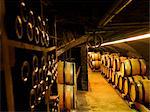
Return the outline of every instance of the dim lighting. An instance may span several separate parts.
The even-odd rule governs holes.
[[[150,38],[150,34],[146,34],[138,36],[125,39],[115,41],[109,42],[108,42],[101,44],[101,46],[105,46],[108,45],[121,43],[126,42],[138,40],[143,39]]]
[[[38,97],[38,101],[42,100],[41,99],[41,97]]]
[[[37,85],[34,85],[33,89],[34,87],[34,89],[37,88]]]
[[[46,77],[46,81],[48,81],[48,77]]]
[[[41,94],[45,95],[45,91]]]
[[[33,105],[31,106],[32,110],[35,106]]]
[[[24,78],[24,82],[25,82],[29,79],[26,78]]]

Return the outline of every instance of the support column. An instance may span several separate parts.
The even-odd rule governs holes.
[[[81,47],[81,52],[80,50],[81,54],[81,80],[82,86],[82,90],[88,91],[88,76],[87,63],[87,49],[86,44],[83,44]]]

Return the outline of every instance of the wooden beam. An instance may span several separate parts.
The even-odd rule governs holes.
[[[2,44],[1,48],[2,46],[1,52],[2,52],[1,56],[2,54],[3,64],[4,74],[1,75],[4,75],[5,81],[5,89],[7,101],[7,110],[10,111],[15,111],[14,102],[13,90],[13,86],[10,66],[10,62],[9,61],[11,53],[10,55],[9,52],[9,48],[8,44],[7,37],[6,33],[4,29],[4,24],[5,8],[5,2],[4,0],[0,0],[0,23],[1,21],[0,26],[0,37],[1,35],[0,43]]]
[[[9,48],[6,34],[5,32],[1,32],[3,33],[2,36],[3,37],[2,40],[2,54],[3,60],[4,74],[5,80],[6,94],[7,101],[8,111],[13,111],[15,110],[14,103],[13,88],[13,83],[11,74],[10,63],[10,57],[8,57],[12,54],[9,54]]]
[[[50,47],[48,48],[42,47],[35,45],[30,44],[17,41],[13,40],[8,40],[9,46],[19,48],[31,50],[42,51],[48,52],[53,50],[56,49],[56,46]]]
[[[68,43],[67,44],[67,45],[62,47],[61,49],[57,50],[57,53],[56,51],[57,56],[60,56],[61,54],[74,47],[84,43],[87,41],[88,37],[89,36],[85,35],[75,40]]]
[[[135,29],[148,28],[149,27],[148,23],[147,25],[143,24],[145,25],[140,24],[142,25],[124,25],[120,26],[122,25],[118,26],[120,25],[116,26],[109,26],[103,27],[104,32],[105,31],[107,31],[112,30],[110,31],[117,30],[121,30],[125,29],[123,30],[130,29]]]

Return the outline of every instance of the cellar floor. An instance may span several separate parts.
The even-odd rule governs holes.
[[[90,68],[88,70],[89,86],[89,90],[88,92],[84,91],[78,91],[77,94],[77,112],[132,112],[132,111],[129,107],[124,101],[117,93],[109,83],[101,76],[99,72],[92,72]]]

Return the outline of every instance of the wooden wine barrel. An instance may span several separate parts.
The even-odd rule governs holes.
[[[107,56],[106,59],[107,63],[107,67],[110,68],[111,66],[111,60],[110,56]]]
[[[123,86],[123,91],[124,95],[127,95],[129,91],[129,85],[132,83],[134,83],[134,81],[133,77],[124,77]]]
[[[101,61],[101,65],[102,63],[105,67],[107,64],[106,59],[106,55],[102,55]]]
[[[61,84],[58,84],[58,88],[59,102],[59,106],[61,109],[64,108],[65,104],[65,96],[64,98],[65,90],[65,85]]]
[[[121,56],[120,58],[119,56],[120,60],[121,63],[125,61],[126,59],[127,61],[127,57],[125,57]]]
[[[29,103],[31,111],[34,111],[35,107],[36,102],[37,104],[36,99],[36,93],[35,89],[31,89],[29,99]]]
[[[100,66],[100,72],[103,74],[104,65],[102,63]]]
[[[118,79],[118,88],[122,93],[123,83],[123,77],[120,75]]]
[[[115,71],[119,71],[120,69],[120,61],[119,57],[118,57],[114,59],[113,68],[114,73]]]
[[[32,65],[33,65],[33,69],[36,73],[38,70],[38,58],[35,54],[35,56],[33,56]]]
[[[115,78],[115,73],[116,72],[112,71],[112,81],[111,79],[112,83],[113,84],[114,84]]]
[[[146,93],[142,96],[144,96],[143,99],[144,103],[150,104],[150,94],[149,90],[150,86],[150,80],[142,80],[141,83],[143,86],[143,90],[144,92],[142,93]]]
[[[127,59],[129,60],[125,60],[121,65],[121,70],[120,71],[122,72],[123,76],[127,76],[140,75],[145,75],[146,71],[146,65],[144,60],[142,59]]]
[[[112,68],[109,68],[109,81],[113,80],[112,79]]]
[[[40,33],[38,27],[34,27],[33,31],[35,43],[38,44],[39,44],[40,40]]]
[[[57,67],[58,74],[58,78],[57,76],[58,79],[58,83],[63,84],[64,82],[64,62],[63,61],[59,61],[58,64],[58,69]]]
[[[121,63],[125,61],[127,58],[125,57],[120,57],[116,56],[114,57],[113,66],[113,71],[120,71]]]
[[[109,55],[114,56],[120,57],[119,56],[121,55],[118,53],[112,53]]]
[[[94,52],[88,52],[88,60],[91,61],[91,54]]]
[[[126,96],[129,92],[130,85],[136,83],[134,82],[138,82],[144,78],[141,76],[135,75],[137,76],[128,77],[124,77],[123,82],[123,91]]]
[[[76,95],[76,90],[75,86],[66,85],[65,87],[65,91],[66,95],[65,93],[66,102],[64,103],[67,105],[65,105],[68,110],[73,109],[75,109],[76,105],[76,97],[75,99]]]
[[[108,69],[105,65],[103,69],[103,73],[106,77],[107,76],[108,70]]]
[[[65,72],[64,70],[65,74],[65,84],[71,84],[71,85],[77,82],[75,82],[76,80],[76,66],[74,62],[65,62]]]
[[[68,85],[58,84],[58,93],[59,97],[60,101],[59,99],[59,104],[60,110],[66,108],[68,110],[77,108],[76,107],[76,87],[71,85]]]
[[[91,55],[92,61],[101,60],[101,56],[99,52],[95,53],[91,53]]]
[[[115,75],[115,79],[114,77],[115,81],[113,82],[115,82],[115,86],[118,87],[119,85],[119,77],[121,76],[121,72],[116,72]]]
[[[111,67],[112,68],[113,68],[114,56],[110,56],[111,60],[111,65],[110,63]]]
[[[100,67],[100,61],[92,61],[92,67],[95,69],[99,69]]]
[[[150,102],[150,96],[149,98],[150,94],[149,92],[150,84],[150,80],[145,80],[147,79],[143,80],[138,81],[140,82],[135,82],[135,83],[130,85],[130,91],[129,96],[130,94],[130,100],[133,102],[137,101],[145,104],[149,104]]]
[[[113,67],[113,63],[114,57],[110,55],[106,57],[107,59],[107,66],[108,68],[112,68]]]
[[[106,68],[106,78],[109,78],[109,68]]]
[[[91,57],[91,55],[95,52],[88,52],[88,56]]]

